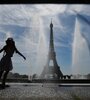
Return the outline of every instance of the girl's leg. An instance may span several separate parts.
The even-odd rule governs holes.
[[[0,80],[1,78],[4,71],[0,71]]]
[[[2,87],[5,88],[5,84],[7,76],[9,72],[10,71],[6,71],[4,74],[2,81]]]

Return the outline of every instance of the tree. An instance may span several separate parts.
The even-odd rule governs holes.
[[[38,77],[37,74],[33,74],[32,77],[34,79]]]
[[[88,74],[87,77],[87,79],[90,79],[90,74]]]
[[[20,77],[19,73],[14,73],[14,75],[12,75],[16,78],[19,78]]]

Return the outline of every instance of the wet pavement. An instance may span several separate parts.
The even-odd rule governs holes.
[[[2,90],[1,88],[0,93],[0,100],[90,100],[90,85],[85,85],[87,84],[80,86],[82,85],[67,85],[63,84],[63,85],[55,83],[6,83],[10,85],[10,87],[6,87],[8,88]]]

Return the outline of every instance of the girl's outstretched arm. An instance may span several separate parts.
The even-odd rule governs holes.
[[[16,49],[16,53],[17,53],[21,56],[26,60],[26,57],[22,56],[24,55],[22,54]]]
[[[4,47],[0,50],[0,54],[4,49],[5,47]]]

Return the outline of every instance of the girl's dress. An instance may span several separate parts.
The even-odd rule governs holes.
[[[4,55],[3,56],[0,61],[0,71],[9,71],[13,69],[12,61],[11,58],[14,52],[14,49],[12,48],[8,48],[7,46],[3,46],[5,47],[3,48],[6,54]]]

